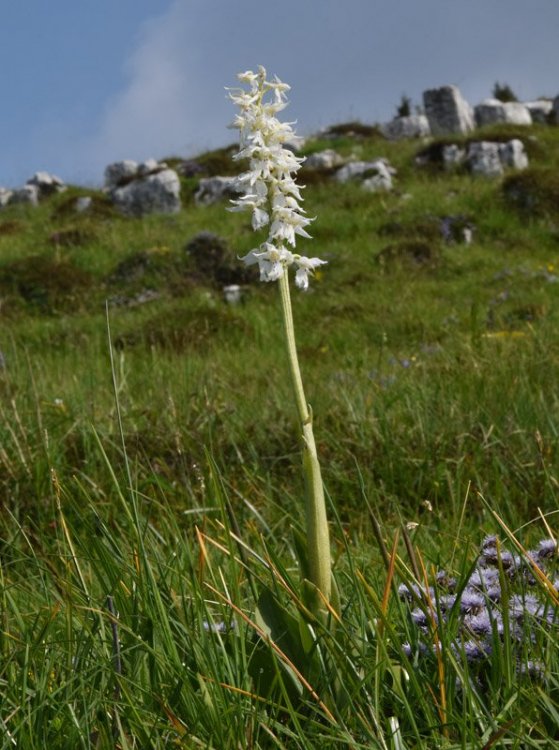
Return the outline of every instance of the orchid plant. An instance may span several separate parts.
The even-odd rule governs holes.
[[[315,599],[315,613],[328,609],[332,593],[329,533],[321,472],[312,425],[312,412],[306,400],[297,354],[288,273],[290,267],[295,266],[295,283],[301,290],[307,290],[313,271],[327,261],[299,255],[295,251],[297,237],[311,238],[306,229],[312,220],[301,206],[301,186],[296,185],[295,176],[304,159],[295,155],[286,145],[297,138],[290,124],[279,121],[276,115],[287,106],[286,92],[291,88],[276,77],[273,81],[267,80],[266,69],[260,66],[257,72],[247,71],[237,76],[243,87],[229,90],[229,97],[239,109],[232,126],[240,131],[240,149],[234,159],[249,159],[249,170],[239,177],[240,186],[244,189],[244,195],[233,202],[232,211],[251,210],[254,231],[268,227],[267,238],[241,259],[248,265],[258,265],[262,282],[278,281],[291,379],[302,433],[303,462],[306,490],[306,531],[308,575],[310,583],[318,595]]]

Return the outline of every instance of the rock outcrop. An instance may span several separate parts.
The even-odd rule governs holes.
[[[503,171],[503,166],[500,157],[499,143],[482,141],[469,144],[466,158],[469,169],[472,174],[482,175],[488,177],[492,177],[501,175]]]
[[[181,207],[180,192],[180,181],[176,171],[169,169],[164,170],[146,176],[133,179],[127,184],[113,189],[110,194],[114,205],[125,215],[139,217],[154,213],[165,214],[174,214],[179,212]]]
[[[465,144],[448,143],[444,144],[435,143],[422,150],[416,157],[416,165],[421,166],[434,166],[449,171],[457,169],[466,169],[473,174],[490,177],[499,176],[508,168],[519,170],[527,168],[529,163],[523,142],[519,139],[513,139],[504,142],[486,141],[470,141]]]
[[[553,109],[553,102],[548,99],[540,99],[532,102],[525,102],[524,105],[528,110],[534,123],[543,124],[547,124],[551,113]]]
[[[505,168],[524,169],[528,167],[528,159],[522,143],[518,138],[505,143],[499,143],[483,141],[471,143],[468,148],[466,162],[471,173],[489,177],[499,176],[503,174]]]
[[[426,90],[423,94],[423,101],[431,132],[435,136],[454,134],[468,134],[474,127],[474,121],[472,108],[462,96],[457,86],[448,85],[435,89]]]
[[[54,194],[65,191],[66,187],[64,183],[60,178],[45,171],[36,172],[27,182],[26,185],[31,185],[36,187],[38,191],[38,196],[39,200]]]
[[[130,160],[122,160],[110,164],[105,168],[104,177],[105,186],[109,191],[115,188],[125,185],[137,176],[139,165],[136,161]]]
[[[395,140],[419,138],[428,136],[431,132],[428,118],[424,115],[419,114],[406,116],[397,117],[381,126],[381,131],[385,137],[391,140]]]
[[[312,169],[320,171],[325,170],[331,170],[344,164],[344,158],[333,149],[325,149],[325,150],[311,154],[305,159],[304,166],[308,169]]]
[[[105,188],[116,208],[125,215],[139,217],[151,214],[174,214],[179,212],[181,208],[180,189],[180,181],[176,172],[168,167],[164,162],[159,163],[154,158],[141,163],[131,160],[124,160],[110,164],[106,168],[104,174]]]
[[[480,127],[497,123],[506,123],[518,125],[532,125],[532,117],[527,106],[519,102],[502,102],[496,99],[486,99],[474,108],[475,118],[477,126]]]
[[[8,200],[8,205],[21,204],[26,204],[34,206],[37,206],[39,202],[39,188],[35,185],[27,184],[22,187],[13,190]]]
[[[238,178],[229,176],[215,176],[200,179],[197,191],[194,196],[196,205],[211,205],[225,199],[232,199],[237,198],[245,192],[244,187],[239,185]]]
[[[336,181],[343,183],[353,180],[360,181],[364,188],[373,192],[383,190],[392,190],[392,176],[396,170],[384,159],[378,159],[371,162],[357,161],[351,162],[340,168],[335,174]]]

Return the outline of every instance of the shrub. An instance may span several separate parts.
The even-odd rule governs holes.
[[[407,117],[411,115],[411,100],[407,95],[402,95],[400,103],[397,108],[397,117]]]
[[[502,102],[517,102],[518,98],[508,84],[501,84],[498,82],[496,82],[493,88],[492,94],[494,98]]]

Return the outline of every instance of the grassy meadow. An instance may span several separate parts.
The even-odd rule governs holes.
[[[298,589],[306,558],[300,542],[304,511],[299,444],[275,284],[263,284],[237,260],[256,244],[248,215],[226,212],[226,204],[195,206],[196,177],[183,178],[183,209],[179,215],[130,219],[118,215],[101,192],[72,187],[32,208],[14,205],[0,212],[0,495],[0,748],[67,748],[358,749],[559,748],[559,671],[555,558],[546,562],[550,574],[530,576],[529,548],[556,536],[559,472],[559,128],[550,126],[478,130],[476,140],[522,138],[531,162],[528,171],[490,180],[414,164],[425,143],[386,141],[373,129],[307,141],[303,154],[330,148],[359,159],[386,157],[397,170],[394,192],[373,194],[309,170],[300,172],[313,241],[300,240],[299,252],[328,260],[306,292],[292,291],[300,359],[329,503],[334,571],[342,612],[327,625],[310,618]],[[499,537],[494,566],[502,591],[485,656],[471,660],[461,640],[464,613],[457,604],[444,618],[443,593],[429,587],[439,569],[466,585],[485,536]],[[207,174],[232,174],[237,168],[226,149],[199,157]],[[510,602],[539,597],[547,613],[511,615]],[[243,303],[226,304],[221,287],[241,283]],[[80,194],[94,197],[90,210],[79,214],[72,206]],[[201,231],[218,235],[199,251],[191,242]],[[525,574],[513,577],[506,561],[511,553]],[[462,226],[473,226],[472,244],[463,243]],[[414,592],[411,603],[401,596],[403,586]]]

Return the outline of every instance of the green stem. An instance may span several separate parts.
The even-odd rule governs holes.
[[[302,429],[303,453],[303,464],[306,488],[306,526],[308,553],[309,574],[310,580],[329,602],[331,595],[331,577],[330,544],[323,485],[312,425],[312,413],[306,401],[297,353],[288,276],[287,270],[279,280],[283,319],[290,371],[298,414]]]

